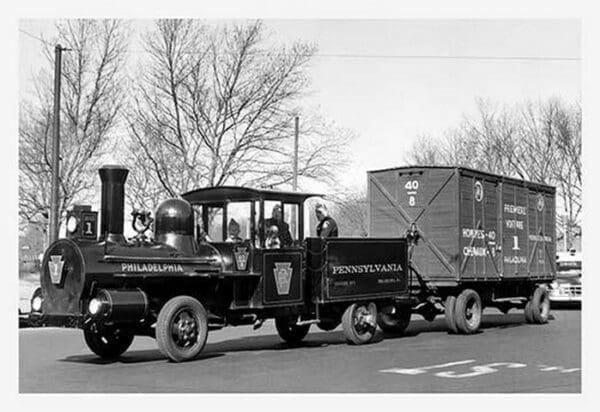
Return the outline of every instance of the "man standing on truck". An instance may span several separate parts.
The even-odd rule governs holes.
[[[315,206],[315,211],[317,218],[319,222],[317,226],[317,236],[322,238],[333,237],[338,237],[338,229],[336,221],[328,215],[328,211],[326,205],[320,203]]]

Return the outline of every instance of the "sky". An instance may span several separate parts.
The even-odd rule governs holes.
[[[420,134],[438,136],[446,129],[456,126],[464,116],[474,111],[476,97],[509,104],[558,96],[570,102],[581,97],[581,27],[579,20],[339,20],[310,20],[265,20],[266,29],[273,41],[288,44],[297,40],[314,42],[319,49],[309,66],[311,85],[302,101],[305,105],[314,108],[338,126],[351,130],[358,136],[351,145],[352,164],[338,177],[342,185],[358,190],[366,187],[366,171],[403,165],[407,152]],[[22,31],[38,37],[50,38],[54,32],[52,22],[47,20],[21,20],[19,36],[19,97],[26,96],[31,89],[33,76],[41,64],[47,64],[41,52],[43,44]],[[138,32],[152,23],[147,20],[136,20],[133,27]]]

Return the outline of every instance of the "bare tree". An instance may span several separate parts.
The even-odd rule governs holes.
[[[61,137],[60,148],[60,208],[61,214],[75,201],[87,200],[95,179],[94,173],[100,158],[110,146],[118,115],[123,103],[124,91],[122,69],[125,61],[128,35],[127,25],[119,20],[67,20],[57,23],[58,37],[51,43],[59,43],[70,50],[64,54],[62,73]],[[53,49],[49,48],[45,50],[48,60],[48,68],[42,70],[35,83],[36,98],[21,102],[19,133],[19,215],[23,224],[32,224],[46,230],[50,199],[53,90],[50,71],[54,64]]]
[[[368,201],[365,191],[346,191],[329,196],[329,200],[333,203],[332,212],[338,225],[340,236],[349,237],[368,237]]]
[[[488,101],[477,100],[477,114],[465,118],[457,128],[446,131],[443,137],[439,139],[428,137],[417,141],[407,157],[407,163],[429,165],[435,164],[470,167],[490,172],[557,186],[557,193],[559,202],[558,231],[574,231],[579,222],[581,211],[581,109],[579,104],[569,105],[558,99],[549,99],[542,102],[528,102],[518,105],[501,107]],[[568,239],[572,238],[571,234],[567,233]]]
[[[307,66],[316,48],[312,45],[298,42],[288,47],[268,46],[261,22],[211,27],[196,20],[160,20],[144,38],[144,46],[149,58],[143,64],[129,117],[130,149],[137,167],[132,170],[132,189],[128,194],[133,205],[151,207],[156,205],[156,194],[174,196],[196,187],[230,184],[274,187],[291,183],[292,178],[291,159],[293,147],[293,120],[295,115],[301,114],[302,135],[299,153],[299,174],[307,178],[329,176],[344,162],[344,148],[349,136],[348,132],[332,133],[329,125],[317,116],[309,116],[299,110],[297,101],[308,85]]]

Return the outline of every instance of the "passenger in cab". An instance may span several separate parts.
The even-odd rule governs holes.
[[[266,220],[266,227],[271,228],[272,226],[276,226],[278,230],[281,247],[287,247],[292,245],[293,241],[289,228],[289,225],[283,221],[283,217],[281,205],[278,204],[273,207],[272,212],[272,217]]]
[[[267,249],[277,249],[281,247],[281,242],[279,238],[279,230],[277,226],[273,225],[268,228],[267,233],[266,242],[265,240],[265,245]]]
[[[226,240],[226,242],[240,242],[244,240],[239,236],[241,230],[239,225],[236,220],[232,218],[229,222],[228,225],[228,236]]]

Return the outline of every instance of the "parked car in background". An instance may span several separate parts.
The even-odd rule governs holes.
[[[551,303],[555,306],[562,304],[566,304],[581,305],[582,293],[582,253],[572,250],[565,252],[558,252],[557,255],[556,269],[557,269],[555,281],[551,284],[550,297]]]

